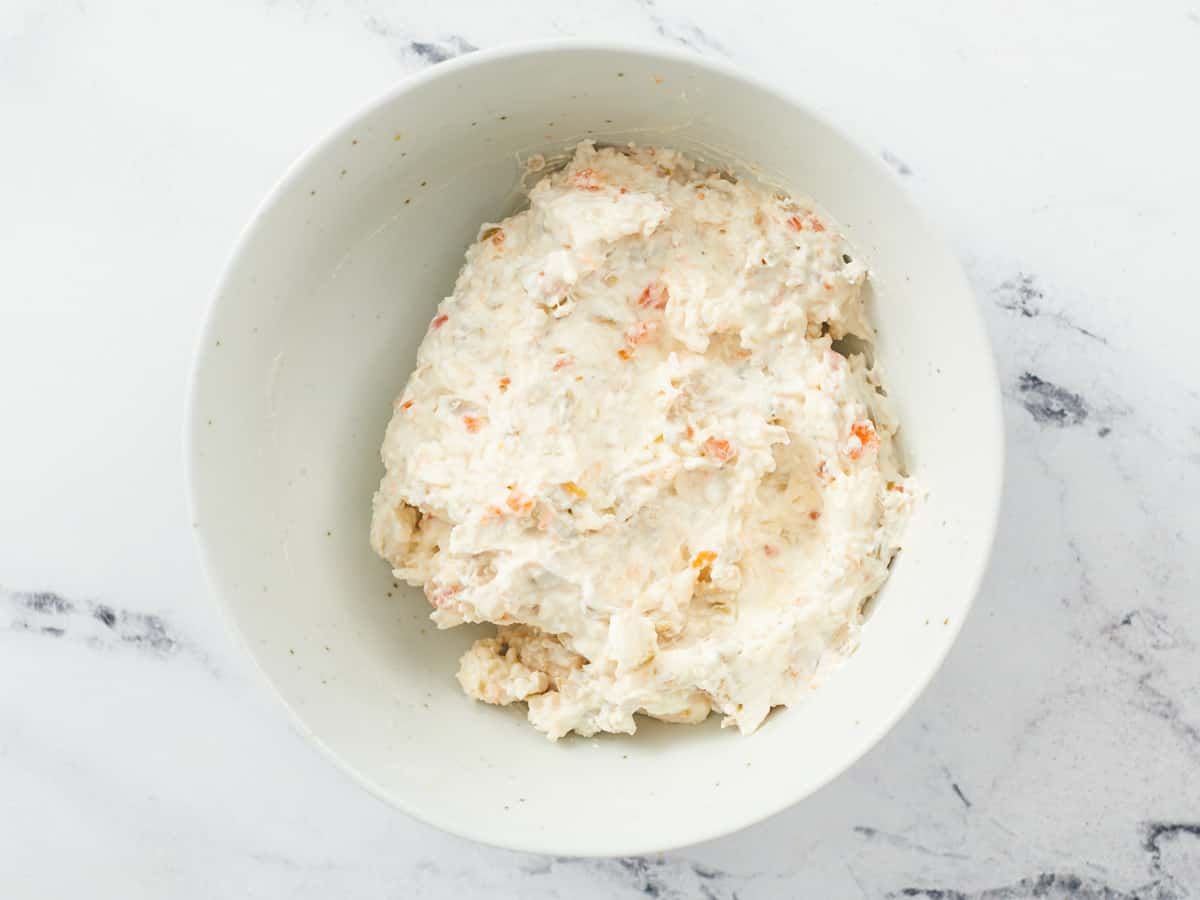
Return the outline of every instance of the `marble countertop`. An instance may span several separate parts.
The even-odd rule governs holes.
[[[166,4],[145,0],[16,1],[0,10],[0,248],[0,410],[0,894],[7,897],[469,898],[1082,897],[1174,898],[1200,894],[1200,393],[1200,277],[1198,273],[1200,9],[1194,2],[1013,4],[760,2],[744,10],[707,0],[615,0],[614,4],[438,2],[428,9],[376,0],[291,0]],[[191,540],[184,492],[181,427],[191,350],[210,290],[238,229],[285,166],[335,121],[406,74],[480,46],[563,34],[656,41],[726,58],[798,92],[874,146],[951,238],[971,277],[1000,362],[1009,446],[1007,492],[993,565],[959,643],[926,695],[879,746],[836,782],[791,810],[734,836],[659,857],[589,861],[534,857],[476,846],[411,820],[361,791],[297,735],[214,613]]]

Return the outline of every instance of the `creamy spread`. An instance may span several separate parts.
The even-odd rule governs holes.
[[[899,471],[890,415],[874,367],[839,338],[873,339],[862,306],[866,271],[831,220],[807,202],[768,191],[665,148],[598,148],[585,141],[567,165],[531,188],[529,209],[481,229],[450,296],[443,300],[419,350],[416,368],[396,404],[381,452],[387,470],[374,501],[371,543],[405,582],[423,587],[438,627],[495,622],[496,636],[477,641],[461,660],[458,679],[469,696],[494,704],[525,702],[531,723],[554,740],[569,733],[634,732],[638,713],[673,722],[699,722],[715,710],[746,734],[758,727],[773,707],[799,702],[828,667],[856,648],[865,604],[883,585],[912,501],[913,485]]]

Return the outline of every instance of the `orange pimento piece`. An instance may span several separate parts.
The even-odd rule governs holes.
[[[401,408],[406,410],[412,407],[415,403],[411,400],[407,400],[401,404]]]
[[[439,609],[443,609],[450,605],[452,598],[463,589],[461,585],[457,585],[441,588],[437,588],[431,591],[427,586],[426,591],[427,598],[432,605]]]
[[[514,512],[525,512],[533,507],[534,501],[524,495],[519,491],[514,490],[510,492],[506,502],[507,507]]]
[[[563,490],[575,497],[579,499],[586,499],[588,495],[586,491],[574,482],[569,481],[562,484]]]
[[[879,446],[879,439],[874,426],[870,420],[863,420],[852,425],[850,430],[851,434],[847,454],[852,460],[858,460],[867,450],[877,450]]]
[[[592,168],[585,168],[577,171],[573,176],[577,188],[588,191],[597,191],[601,190],[600,178]]]
[[[769,557],[773,557],[777,556],[780,552],[778,548],[772,545],[766,544],[768,545],[764,545],[763,550],[764,554]]]
[[[736,455],[736,451],[727,440],[710,436],[703,444],[705,454],[714,458],[723,463],[733,459]]]
[[[574,363],[574,358],[569,355],[560,357],[556,360],[553,366],[553,371],[558,371]]]
[[[717,552],[705,550],[698,553],[691,563],[691,567],[695,569],[702,569],[711,565],[717,557]]]
[[[822,232],[826,231],[826,227],[816,215],[809,213],[806,220],[797,215],[790,216],[787,220],[787,224],[793,229],[797,231],[804,230],[806,222],[808,227],[815,232]]]
[[[478,433],[487,422],[486,417],[464,416],[463,421],[468,432],[473,433]]]
[[[659,310],[665,309],[669,297],[667,285],[656,281],[648,285],[639,296],[637,303],[640,308],[651,308]]]
[[[628,344],[635,347],[653,339],[658,327],[658,323],[644,320],[639,320],[626,334],[626,340]]]
[[[448,315],[444,314],[440,314],[434,318],[431,324],[435,330],[443,326],[448,319]]]
[[[812,521],[816,521],[820,519],[821,515],[819,511],[814,510],[809,512],[809,517]]]
[[[501,392],[505,392],[511,384],[511,380],[509,377],[505,376],[499,379],[499,388]]]
[[[632,354],[625,348],[620,348],[622,349],[618,349],[617,354],[621,359],[627,361],[632,358]]]

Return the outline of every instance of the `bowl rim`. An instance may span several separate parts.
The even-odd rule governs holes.
[[[925,663],[910,692],[873,726],[859,748],[801,794],[785,794],[749,815],[679,828],[663,844],[649,847],[616,834],[591,846],[564,845],[553,837],[505,839],[467,822],[443,819],[433,810],[421,808],[386,791],[340,755],[309,727],[263,666],[246,633],[240,627],[215,565],[212,544],[199,520],[198,473],[202,465],[198,448],[198,394],[207,348],[211,346],[218,306],[228,289],[238,263],[261,219],[293,186],[312,161],[345,136],[359,122],[402,95],[437,79],[451,78],[463,71],[511,58],[583,51],[629,54],[667,62],[679,62],[705,69],[742,87],[760,91],[798,109],[850,144],[859,153],[862,162],[893,183],[903,194],[929,239],[943,246],[967,297],[975,295],[956,253],[892,169],[846,123],[838,122],[791,90],[725,60],[718,60],[689,50],[647,42],[574,38],[511,42],[471,52],[408,74],[341,118],[295,158],[268,190],[234,240],[207,303],[190,360],[183,433],[187,508],[205,582],[228,631],[252,661],[260,679],[286,710],[295,729],[343,772],[377,798],[422,823],[481,844],[520,852],[587,857],[627,856],[668,851],[723,837],[769,819],[828,786],[875,747],[913,706],[942,667],[976,601],[993,556],[1003,496],[1006,448],[1000,385],[992,346],[978,304],[971,303],[970,326],[981,346],[989,349],[980,362],[988,383],[987,397],[977,396],[995,436],[995,470],[979,472],[989,506],[982,517],[985,549],[964,593],[960,614],[947,626],[947,638]]]

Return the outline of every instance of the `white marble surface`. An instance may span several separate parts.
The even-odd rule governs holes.
[[[616,0],[612,4],[439,2],[431,8],[373,0],[224,0],[186,5],[140,0],[11,1],[0,7],[0,876],[3,898],[656,897],[1181,897],[1200,894],[1200,394],[1200,277],[1198,273],[1200,6],[1192,3],[752,3],[747,10],[711,0]],[[237,230],[286,164],[336,120],[404,75],[475,46],[566,34],[685,44],[791,86],[883,153],[950,236],[970,273],[1000,361],[1010,448],[1007,496],[994,560],[975,611],[945,668],[915,708],[870,755],[814,798],[742,834],[659,858],[588,861],[532,857],[475,846],[410,820],[359,790],[296,734],[213,613],[193,549],[183,491],[181,424],[189,357],[208,294]],[[970,454],[973,436],[947,431]]]

